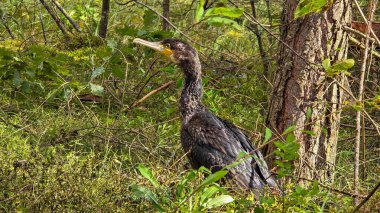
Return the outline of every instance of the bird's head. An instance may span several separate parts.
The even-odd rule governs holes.
[[[187,63],[192,62],[195,60],[199,60],[198,55],[195,49],[188,44],[180,40],[176,39],[172,39],[168,38],[158,42],[152,42],[148,41],[138,38],[137,38],[132,41],[135,43],[143,45],[153,49],[163,54],[168,57],[172,61],[177,64]]]

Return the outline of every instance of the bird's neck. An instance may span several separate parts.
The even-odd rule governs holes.
[[[202,95],[202,86],[201,71],[201,67],[199,59],[198,59],[191,62],[180,64],[180,66],[183,70],[185,79],[183,88],[180,100],[180,108],[182,119],[186,120],[191,117],[194,113],[199,111],[203,109],[203,105],[201,101]]]

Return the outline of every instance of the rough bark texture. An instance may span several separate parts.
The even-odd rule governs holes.
[[[108,24],[108,20],[110,7],[110,1],[108,0],[103,0],[102,3],[102,11],[101,18],[99,23],[99,27],[98,36],[102,38],[106,38]]]
[[[278,69],[274,77],[273,90],[267,122],[268,126],[275,132],[280,133],[290,126],[295,125],[300,129],[294,132],[301,146],[300,151],[300,158],[296,163],[296,175],[302,177],[310,179],[331,180],[334,168],[342,98],[342,90],[331,79],[327,78],[323,69],[315,64],[321,64],[323,60],[329,58],[332,64],[336,61],[346,58],[348,41],[348,36],[342,27],[350,24],[351,14],[351,8],[349,0],[338,0],[325,12],[314,14],[295,20],[293,15],[298,3],[296,0],[286,0],[282,20],[281,39],[303,58],[298,56],[285,45],[281,45],[279,50]],[[273,152],[275,148],[272,144],[264,148],[266,155]],[[314,131],[315,135],[304,134],[300,130]],[[306,116],[308,109],[312,110],[310,119]],[[273,167],[273,158],[268,160]],[[343,77],[336,77],[339,82]]]

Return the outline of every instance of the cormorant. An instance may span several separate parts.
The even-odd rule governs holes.
[[[278,185],[274,177],[272,176],[262,155],[255,147],[241,130],[231,123],[215,115],[203,105],[201,100],[202,94],[201,63],[196,50],[185,42],[177,39],[165,39],[159,42],[151,42],[137,38],[132,41],[134,42],[149,47],[167,56],[182,69],[184,76],[184,85],[180,99],[179,104],[182,121],[181,128],[181,142],[184,150],[187,154],[191,165],[195,170],[202,166],[209,169],[213,172],[217,171],[228,165],[232,164],[237,158],[239,153],[243,152],[251,154],[249,158],[235,167],[230,169],[226,177],[230,183],[231,182],[243,188],[252,188],[256,195],[261,194],[265,185],[267,185],[272,188],[279,189]]]

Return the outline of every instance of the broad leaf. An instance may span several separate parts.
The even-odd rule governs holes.
[[[327,0],[301,0],[298,4],[294,14],[294,18],[296,19],[303,16],[307,15],[311,13],[317,13],[323,10],[325,6],[327,6],[329,1]]]
[[[237,18],[243,15],[244,9],[242,8],[235,8],[219,7],[215,7],[210,9],[205,13],[205,17],[214,16],[216,15],[223,16],[231,18]]]
[[[132,190],[134,198],[144,198],[151,202],[156,210],[163,212],[164,210],[159,204],[158,199],[157,201],[157,196],[149,189],[145,187],[137,185],[134,185],[130,188],[132,188]]]
[[[326,70],[330,69],[331,65],[331,60],[330,59],[326,59],[322,61],[322,67]]]
[[[137,167],[137,168],[141,174],[151,182],[154,186],[154,187],[158,187],[159,185],[157,181],[154,177],[151,170],[147,167],[141,164],[140,163]]]
[[[294,131],[296,128],[296,126],[295,125],[288,127],[283,133],[283,135],[285,135],[289,133]]]
[[[204,189],[203,193],[202,193],[200,202],[203,203],[210,198],[217,192],[220,190],[218,187],[213,185],[214,186],[207,187],[209,188]]]
[[[208,23],[214,26],[221,27],[227,25],[229,25],[233,27],[238,30],[242,30],[242,27],[235,21],[231,19],[222,17],[211,17],[207,19],[207,23]]]
[[[228,172],[227,170],[221,170],[219,171],[218,171],[210,175],[199,185],[204,186],[205,186],[213,183],[219,180],[225,176]]]
[[[234,200],[230,195],[220,195],[220,196],[213,198],[209,199],[205,204],[205,207],[209,209],[221,206],[222,205],[235,201]]]
[[[344,71],[349,69],[353,67],[355,63],[354,59],[346,59],[344,60],[338,61],[331,66],[331,69],[336,70]]]
[[[96,95],[102,96],[104,92],[104,88],[100,85],[98,85],[90,83],[91,94],[92,92],[95,96]]]
[[[91,80],[95,79],[96,77],[104,73],[105,71],[104,67],[103,66],[99,66],[101,67],[96,67],[98,68],[94,69],[91,75]]]
[[[266,143],[268,140],[269,142],[269,140],[272,136],[272,131],[268,128],[266,128],[265,133],[265,138],[263,143]]]
[[[195,17],[195,21],[198,22],[202,19],[204,12],[204,6],[205,0],[200,0],[198,5],[197,5]]]

